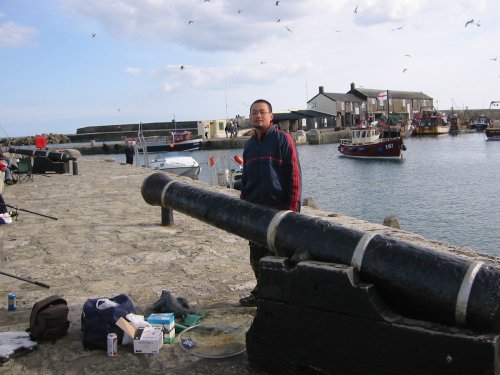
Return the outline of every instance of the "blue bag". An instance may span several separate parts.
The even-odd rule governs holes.
[[[118,337],[118,344],[122,343],[124,332],[115,324],[118,319],[125,316],[130,313],[136,313],[136,309],[128,296],[124,294],[121,294],[111,298],[104,297],[87,300],[84,305],[81,317],[81,329],[83,332],[83,345],[86,350],[101,349],[107,349],[107,335],[114,332]]]

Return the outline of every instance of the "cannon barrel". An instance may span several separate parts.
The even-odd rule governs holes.
[[[53,152],[42,150],[23,149],[11,147],[7,150],[11,153],[19,154],[24,155],[35,157],[41,157],[46,158],[54,162],[66,162],[72,160],[76,160],[76,158],[69,153],[65,152]]]
[[[251,203],[222,193],[205,190],[180,181],[160,172],[148,176],[143,182],[141,189],[142,196],[148,204],[175,210],[269,248],[279,256],[292,258],[296,255],[305,255],[310,259],[353,266],[362,282],[374,284],[385,301],[396,311],[407,317],[455,326],[462,326],[482,332],[500,332],[499,298],[500,290],[500,269],[491,264],[476,261],[447,252],[430,249],[417,244],[392,238],[382,235],[348,228],[323,219],[288,211],[282,211]]]

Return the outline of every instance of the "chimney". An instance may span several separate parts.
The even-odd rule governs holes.
[[[324,93],[324,87],[323,86],[319,86],[319,93],[322,94]]]
[[[351,84],[351,91],[354,91],[355,89],[355,84],[353,81]]]

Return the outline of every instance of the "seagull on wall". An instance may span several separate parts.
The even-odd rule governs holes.
[[[474,22],[474,20],[472,19],[470,20],[465,23],[465,27],[466,27],[470,24],[473,24]]]

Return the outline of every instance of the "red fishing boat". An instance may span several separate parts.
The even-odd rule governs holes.
[[[352,129],[352,139],[341,139],[338,148],[339,152],[346,157],[370,159],[401,159],[406,148],[399,134],[391,131],[384,132],[381,137],[379,129],[373,126],[366,127],[360,126]]]

